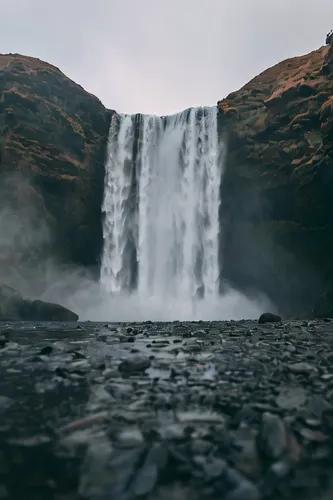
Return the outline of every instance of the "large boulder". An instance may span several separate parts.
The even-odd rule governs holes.
[[[23,298],[19,292],[13,288],[5,284],[0,284],[0,320],[39,321],[76,322],[80,317],[75,313],[61,305],[37,300],[32,301]]]
[[[46,302],[39,300],[33,301],[25,301],[26,309],[25,315],[25,319],[33,321],[44,321],[67,322],[75,322],[79,319],[78,315],[65,307],[58,304]]]
[[[24,309],[24,301],[21,295],[18,291],[11,287],[5,284],[0,284],[0,319],[16,319],[21,317],[22,312]]]

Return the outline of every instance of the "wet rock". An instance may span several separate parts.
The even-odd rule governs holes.
[[[290,364],[289,363],[288,368],[292,373],[299,374],[309,375],[311,373],[316,370],[314,366],[306,362],[299,362],[297,363]]]
[[[324,442],[328,440],[329,436],[325,434],[324,434],[318,430],[310,429],[306,427],[304,427],[298,431],[301,436],[309,441],[320,442]]]
[[[149,450],[142,465],[138,471],[131,486],[134,495],[139,496],[145,495],[151,492],[155,486],[157,481],[159,471],[165,467],[168,455],[167,448],[162,444],[156,444],[149,449]]]
[[[239,451],[235,454],[235,458],[234,460],[237,465],[237,469],[249,478],[254,478],[258,477],[261,471],[261,461],[258,453],[258,449],[256,441],[256,435],[252,428],[245,424],[242,425],[235,433],[235,443]]]
[[[292,409],[297,408],[305,404],[307,399],[307,395],[306,390],[299,386],[286,386],[281,388],[280,394],[276,397],[276,403],[280,408],[287,409]]]
[[[225,496],[225,500],[259,500],[261,496],[258,489],[255,484],[254,484],[237,471],[234,469],[229,468],[226,475],[227,480],[232,484],[233,488]]]
[[[333,407],[326,399],[319,395],[314,395],[309,398],[307,408],[308,412],[317,418],[321,418],[324,412],[329,411],[333,411]]]
[[[8,339],[3,335],[0,335],[0,348],[2,348],[8,343]]]
[[[86,356],[80,352],[78,351],[74,351],[70,354],[72,354],[73,360],[82,360],[86,359]]]
[[[91,427],[105,422],[108,417],[108,413],[105,411],[97,413],[88,416],[78,420],[76,420],[67,424],[60,429],[60,434],[69,434],[74,432],[79,431],[85,430]]]
[[[53,347],[51,346],[46,346],[42,348],[39,353],[40,356],[47,356],[51,354],[53,350]]]
[[[258,437],[258,443],[263,453],[268,457],[275,460],[281,457],[281,456],[287,448],[288,441],[287,440],[287,431],[284,423],[280,417],[276,415],[265,412],[262,417],[262,423],[259,436]]]
[[[259,318],[258,322],[259,324],[274,323],[280,322],[282,321],[280,316],[270,313],[263,313]]]
[[[151,363],[149,359],[139,356],[138,356],[131,359],[128,359],[121,362],[119,366],[119,371],[125,373],[129,373],[142,372],[146,370],[146,369],[150,367]]]
[[[11,349],[6,346],[0,351],[0,393],[7,397],[15,393],[13,402],[1,410],[0,440],[10,428],[12,435],[33,436],[42,428],[40,435],[48,434],[70,453],[70,457],[61,455],[61,460],[70,470],[73,459],[78,465],[71,473],[72,484],[79,482],[83,498],[103,498],[160,500],[161,487],[168,494],[165,499],[173,498],[171,483],[179,481],[181,492],[186,485],[190,500],[207,498],[243,500],[263,498],[294,498],[291,481],[295,471],[304,470],[314,484],[303,500],[322,499],[316,489],[325,466],[331,473],[333,422],[331,410],[331,380],[321,380],[322,374],[330,371],[329,347],[332,340],[326,323],[322,322],[316,326],[315,339],[301,328],[302,322],[295,321],[287,324],[288,338],[284,339],[276,325],[266,325],[264,330],[253,322],[218,323],[212,334],[203,324],[208,339],[202,337],[201,353],[173,352],[175,334],[196,329],[193,325],[180,324],[178,333],[174,325],[153,325],[146,338],[136,337],[136,355],[131,353],[131,345],[98,341],[98,335],[105,332],[101,325],[87,324],[83,333],[78,335],[74,327],[47,324],[15,326],[12,336],[18,346]],[[296,346],[290,353],[289,364],[306,363],[311,353],[315,370],[306,378],[290,371],[283,357],[286,346]],[[111,324],[114,335],[132,336],[123,325]],[[248,339],[245,334],[248,329],[263,332],[259,340]],[[153,348],[159,348],[153,362],[147,355],[147,340]],[[55,488],[55,498],[75,498],[74,493],[61,493]],[[227,335],[232,328],[241,334],[236,338]],[[39,363],[31,363],[31,358],[40,352]],[[50,421],[52,428],[46,432],[44,428]],[[54,350],[48,354],[44,349],[50,347]],[[13,465],[7,456],[5,464]],[[108,338],[115,338],[108,329]],[[64,332],[59,341],[58,331]],[[215,348],[209,343],[215,339]]]

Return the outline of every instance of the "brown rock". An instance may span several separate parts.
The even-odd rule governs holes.
[[[220,133],[228,132],[228,157],[221,194],[223,202],[223,238],[224,254],[221,258],[224,264],[224,278],[240,289],[258,288],[266,293],[285,315],[310,315],[318,299],[333,282],[332,256],[333,252],[333,112],[332,89],[333,43],[304,56],[288,59],[261,73],[242,88],[218,102]],[[228,110],[232,110],[232,119]]]
[[[3,185],[5,176],[16,174],[5,197],[2,193],[0,204],[0,209],[11,207],[12,213],[16,214],[21,207],[33,206],[36,213],[45,220],[52,233],[53,251],[57,250],[57,254],[66,259],[89,265],[96,264],[99,258],[102,239],[101,216],[101,205],[104,181],[104,162],[111,112],[107,111],[100,101],[68,78],[57,68],[38,59],[14,54],[0,55],[0,118],[2,142],[0,146],[0,173]],[[2,262],[12,260],[12,255],[2,255]]]

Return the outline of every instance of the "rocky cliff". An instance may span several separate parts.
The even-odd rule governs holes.
[[[224,219],[224,267],[227,279],[242,289],[258,286],[263,290],[286,312],[302,311],[317,307],[317,313],[327,314],[328,309],[333,306],[333,86],[333,41],[329,47],[323,47],[307,55],[286,60],[263,72],[238,91],[218,102],[220,131],[227,131],[228,145],[228,155],[225,179],[222,189]]]
[[[6,228],[6,234],[10,244],[6,247],[3,230],[0,240],[1,260],[7,262],[19,259],[23,248],[33,250],[37,259],[39,250],[48,246],[48,251],[62,259],[85,265],[93,265],[98,263],[102,241],[101,210],[104,176],[104,162],[111,112],[106,110],[100,101],[68,78],[57,68],[38,59],[12,54],[0,56],[0,130],[1,134],[0,153],[1,194],[0,199],[0,226]],[[9,231],[12,224],[16,227],[15,231]],[[28,242],[29,234],[34,241]],[[14,238],[19,244],[13,245]]]

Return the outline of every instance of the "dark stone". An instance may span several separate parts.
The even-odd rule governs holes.
[[[4,346],[8,343],[8,339],[6,339],[6,337],[4,335],[0,335],[0,348],[6,347]]]
[[[77,314],[73,312],[61,305],[42,301],[40,300],[36,300],[32,302],[28,301],[23,301],[28,305],[27,312],[27,316],[23,319],[27,319],[33,321],[57,321],[61,322],[65,321],[71,322],[75,322],[80,318]]]
[[[21,295],[18,291],[11,287],[5,284],[0,284],[0,319],[16,319],[20,317],[22,309],[24,305],[24,301]]]
[[[53,350],[52,346],[46,346],[42,348],[39,354],[42,355],[47,356],[51,354]]]
[[[150,363],[149,359],[138,356],[131,359],[125,360],[119,364],[119,371],[126,373],[130,373],[141,372],[145,371],[146,369],[150,367]]]
[[[4,284],[0,284],[0,319],[5,320],[10,320],[47,321],[61,321],[76,322],[80,316],[61,305],[37,300],[32,301],[28,300],[24,300],[19,292],[10,286]]]
[[[277,315],[270,313],[263,313],[259,318],[258,322],[259,324],[272,323],[281,322],[281,317]]]

